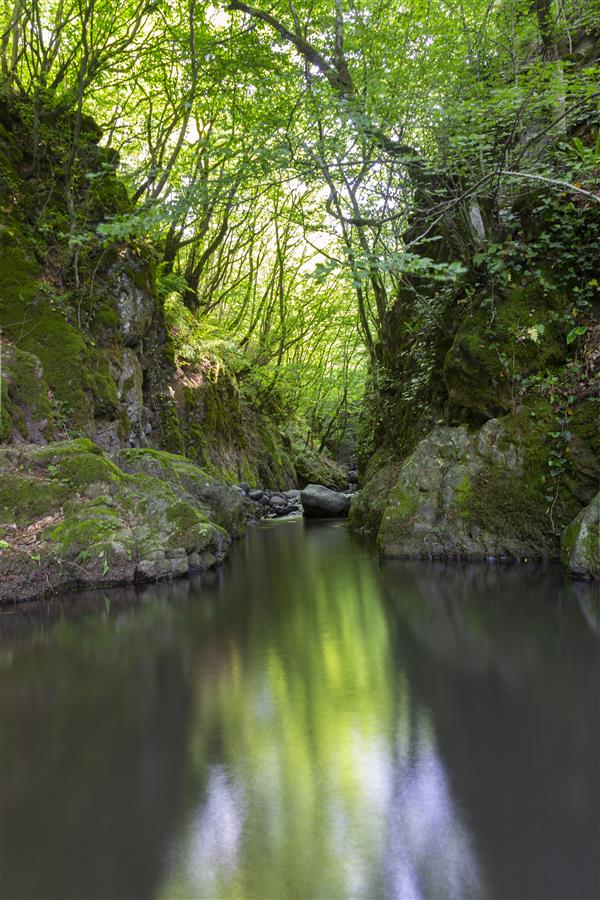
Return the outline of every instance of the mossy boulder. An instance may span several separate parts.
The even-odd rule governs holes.
[[[340,465],[323,453],[318,453],[304,446],[296,456],[294,462],[299,486],[304,487],[309,484],[318,484],[334,490],[345,490],[348,486],[348,474]]]
[[[600,578],[600,493],[598,493],[587,507],[583,509],[570,525],[564,530],[561,541],[561,560],[573,576],[579,578]]]
[[[126,472],[90,441],[83,438],[49,444],[44,447],[23,444],[0,450],[0,602],[11,602],[74,586],[110,585],[173,576],[208,567],[223,559],[230,545],[230,534],[216,522],[220,519],[237,535],[240,526],[232,505],[226,509],[214,483],[203,496],[200,486],[206,475],[181,458],[165,459],[158,453],[152,465],[131,458]]]
[[[149,475],[158,478],[169,485],[178,495],[185,499],[191,496],[209,519],[219,525],[234,537],[243,536],[245,529],[245,514],[242,497],[232,486],[218,480],[182,456],[164,451],[138,448],[120,450],[115,456],[115,461],[123,472]]]
[[[591,497],[591,473],[598,477],[600,463],[583,434],[578,436],[581,442],[578,452],[571,457],[560,441],[555,414],[548,403],[539,401],[502,418],[489,420],[480,430],[470,430],[466,426],[437,428],[422,441],[403,464],[384,511],[377,537],[379,551],[385,557],[406,557],[484,559],[489,558],[559,558],[561,532]]]

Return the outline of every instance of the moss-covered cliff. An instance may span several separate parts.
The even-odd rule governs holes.
[[[100,133],[94,122],[84,117],[76,162],[67,182],[66,162],[73,130],[72,115],[60,110],[44,109],[36,142],[32,133],[32,104],[14,98],[0,103],[0,449],[0,600],[19,599],[74,584],[109,584],[182,574],[222,559],[232,538],[241,535],[247,514],[238,493],[222,484],[243,481],[254,487],[285,489],[314,480],[345,487],[344,472],[330,460],[305,448],[298,431],[278,414],[275,385],[268,408],[253,388],[203,343],[194,318],[178,298],[157,285],[157,261],[152,247],[139,242],[103,238],[97,227],[132,211],[127,192],[117,173],[118,157],[99,145]],[[75,213],[66,200],[71,190]]]
[[[597,265],[600,209],[594,201],[567,202],[542,192],[525,194],[503,215],[509,224],[495,243],[490,240],[463,257],[466,272],[453,288],[429,289],[420,299],[415,284],[401,291],[390,321],[386,347],[388,363],[381,376],[380,397],[368,399],[364,432],[362,491],[350,514],[351,526],[376,534],[380,552],[386,556],[494,558],[559,558],[561,533],[595,495],[600,477],[600,398],[598,389],[600,369],[600,289]],[[435,251],[451,261],[452,248],[441,240]]]
[[[183,319],[192,315],[176,300],[165,304],[166,293],[157,288],[156,260],[150,245],[102,239],[96,232],[98,224],[131,211],[127,193],[117,174],[117,156],[99,145],[100,132],[91,120],[85,119],[74,179],[77,217],[73,223],[66,201],[65,165],[72,122],[70,114],[48,109],[42,120],[38,152],[34,155],[30,103],[14,100],[0,103],[0,323],[2,348],[0,444],[39,441],[86,436],[110,453],[128,445],[154,447],[182,454],[225,479],[270,488],[290,487],[313,478],[322,460],[309,457],[295,433],[238,380],[234,372],[196,341],[192,357],[184,351]],[[340,470],[330,466],[330,481],[344,480]]]

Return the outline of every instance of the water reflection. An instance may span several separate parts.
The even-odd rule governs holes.
[[[395,563],[379,566],[370,547],[354,541],[341,525],[278,524],[255,531],[224,570],[194,581],[87,597],[84,604],[52,604],[44,621],[32,614],[0,616],[4,632],[0,694],[2,722],[1,771],[11,773],[2,794],[2,897],[325,897],[447,898],[596,896],[598,676],[597,642],[588,621],[598,621],[590,591],[570,596],[571,587],[552,571]]]
[[[396,563],[386,566],[385,586],[391,632],[395,635],[395,654],[411,684],[416,702],[432,711],[439,748],[476,836],[479,859],[484,860],[492,882],[494,896],[540,898],[598,897],[600,889],[598,850],[600,843],[600,735],[599,728],[600,669],[597,640],[582,607],[598,610],[598,592],[590,585],[574,585],[555,571],[448,566]]]

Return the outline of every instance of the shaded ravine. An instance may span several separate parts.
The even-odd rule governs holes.
[[[3,612],[0,616],[1,897],[457,897],[592,897],[597,895],[599,667],[595,601],[590,586],[571,584],[557,568],[378,563],[370,546],[349,535],[343,523],[268,523],[253,530],[221,570],[186,581],[72,597]]]

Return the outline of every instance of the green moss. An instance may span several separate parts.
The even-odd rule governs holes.
[[[102,176],[93,180],[89,186],[88,201],[90,205],[90,214],[96,218],[104,218],[107,213],[113,215],[117,212],[124,212],[132,209],[132,204],[129,199],[125,185],[111,173],[107,173]],[[115,152],[111,151],[111,159]]]
[[[99,370],[90,370],[86,381],[86,385],[93,395],[93,406],[94,414],[99,417],[111,418],[118,414],[119,408],[119,401],[116,383],[108,371],[108,362],[105,357],[98,355],[96,362]]]
[[[511,488],[506,490],[506,473],[502,466],[491,466],[476,477],[473,493],[464,511],[470,521],[479,525],[492,534],[508,538],[518,535],[524,544],[543,555],[557,543],[549,513],[551,502],[547,498],[550,487],[548,473],[548,455],[535,452],[527,457],[523,475],[519,477],[511,476]]]
[[[126,448],[118,452],[118,458],[123,465],[132,464],[141,467],[149,474],[156,474],[157,470],[156,467],[160,466],[160,471],[164,471],[173,466],[186,465],[193,469],[201,475],[201,470],[182,455],[163,450],[158,450],[150,448]]]
[[[8,442],[11,437],[13,425],[11,411],[11,407],[9,407],[9,390],[7,378],[0,372],[0,443]]]
[[[5,524],[15,523],[19,525],[26,525],[34,522],[45,516],[55,513],[67,499],[70,492],[68,487],[58,482],[44,480],[27,475],[5,474],[0,480],[0,520]]]
[[[185,452],[185,445],[181,429],[177,410],[170,398],[163,397],[158,401],[159,413],[159,422],[161,441],[161,447],[166,451],[177,453],[181,453]]]
[[[579,523],[576,518],[563,532],[561,539],[561,560],[564,565],[568,565],[569,561],[575,550],[580,529]]]
[[[76,504],[69,512],[61,523],[48,529],[46,537],[54,544],[71,555],[84,552],[97,553],[99,549],[107,547],[117,541],[132,544],[131,538],[122,519],[114,509],[102,503],[97,503]]]
[[[77,438],[73,439],[56,442],[45,447],[36,448],[33,452],[33,460],[37,463],[43,465],[50,463],[56,463],[65,458],[74,454],[80,454],[84,453],[102,456],[103,452],[100,447],[88,438]]]
[[[238,494],[222,483],[222,476],[217,478],[209,472],[201,469],[184,457],[162,451],[139,449],[128,449],[117,452],[116,462],[125,472],[141,474],[160,480],[181,499],[187,502],[193,501],[194,508],[200,512],[202,521],[209,520],[216,523],[235,536],[241,536],[244,532],[244,518],[242,502]]]
[[[560,365],[566,359],[567,349],[556,312],[548,308],[546,299],[534,286],[513,288],[495,304],[493,317],[489,309],[477,308],[463,317],[444,362],[444,379],[451,405],[459,411],[467,410],[482,418],[487,418],[512,409],[519,394],[519,384],[524,376]],[[532,339],[527,330],[539,324],[543,326],[543,334],[539,334],[537,341]]]
[[[343,469],[332,460],[328,459],[324,454],[318,454],[304,447],[301,453],[295,457],[294,463],[299,483],[301,488],[310,483],[321,484],[329,488],[342,490],[347,488],[347,476]]]
[[[584,500],[589,499],[595,491],[600,480],[600,402],[598,398],[590,397],[575,407],[569,408],[568,423],[567,427],[573,436],[566,446],[566,456],[569,463],[569,468],[572,473],[576,473],[574,488]]]
[[[353,501],[350,510],[348,520],[349,526],[352,530],[363,532],[374,535],[378,532],[385,509],[389,501],[391,492],[397,481],[402,461],[388,450],[381,448],[371,457],[361,480],[362,484],[361,489]]]
[[[553,478],[551,465],[555,444],[549,435],[558,429],[556,414],[546,400],[531,400],[515,414],[502,418],[502,433],[499,445],[500,450],[517,447],[523,464],[508,475],[511,483],[507,483],[507,469],[501,464],[486,466],[474,480],[470,492],[460,500],[459,507],[461,516],[492,534],[509,539],[518,535],[522,543],[541,555],[556,555],[558,535],[580,510],[581,502],[573,488],[576,484],[581,487],[582,473],[571,466],[560,479]]]
[[[118,311],[112,303],[103,303],[96,308],[91,326],[95,333],[105,331],[117,333],[120,327],[120,317]]]
[[[80,490],[85,488],[92,484],[99,483],[118,484],[123,478],[123,474],[117,466],[105,457],[87,453],[69,455],[61,460],[58,465],[57,477],[62,480],[68,482]]]
[[[183,390],[186,406],[186,412],[189,438],[187,447],[191,444],[196,456],[204,455],[205,443],[223,439],[239,448],[243,448],[246,444],[242,423],[242,416],[239,397],[235,383],[229,375],[222,371],[216,381],[204,376],[198,385],[185,385]]]
[[[198,524],[207,522],[199,512],[184,501],[179,501],[169,506],[166,514],[167,520],[175,526],[178,533],[184,534]]]
[[[392,494],[390,498],[390,505],[393,510],[392,515],[397,519],[408,519],[414,516],[417,510],[417,504],[415,499],[410,492],[397,488]]]
[[[61,310],[54,303],[65,299],[55,297],[50,286],[42,281],[42,272],[33,252],[33,244],[22,234],[13,217],[10,228],[3,231],[0,247],[0,323],[4,334],[14,341],[19,351],[25,351],[40,360],[43,370],[43,376],[55,399],[65,406],[72,424],[81,431],[87,426],[93,413],[106,416],[114,414],[118,405],[116,385],[110,374],[108,361],[104,353],[95,348],[78,327],[69,323]]]
[[[6,227],[1,231],[0,254],[0,295],[3,301],[1,310],[2,322],[5,332],[10,333],[10,326],[15,327],[22,322],[23,307],[35,297],[40,272],[40,268],[33,254],[26,251],[26,242],[22,234],[12,224],[12,228]],[[20,308],[22,318],[12,322],[14,314],[19,312]]]
[[[592,500],[565,529],[561,539],[561,560],[574,576],[588,578],[600,578],[600,492]]]
[[[80,331],[69,324],[60,312],[49,305],[48,300],[39,293],[38,266],[18,248],[5,246],[0,251],[0,325],[5,333],[15,341],[19,349],[35,355],[41,362],[45,378],[55,398],[66,405],[70,419],[75,427],[85,429],[95,411],[98,415],[110,415],[116,412],[118,401],[116,385],[110,375],[108,361],[105,355],[91,346]]]
[[[377,535],[377,545],[380,553],[389,553],[390,547],[396,544],[405,537],[410,535],[418,509],[418,504],[414,495],[401,484],[397,483],[390,496],[382,516],[381,523]]]
[[[20,350],[4,342],[2,350],[2,394],[3,416],[0,428],[5,440],[9,439],[13,425],[18,429],[24,440],[45,438],[50,439],[53,435],[53,425],[52,412],[48,396],[48,386],[45,381],[39,359],[33,355]]]
[[[459,516],[464,520],[468,520],[470,516],[470,505],[473,495],[473,486],[469,476],[466,474],[456,487],[454,495],[454,500]]]

